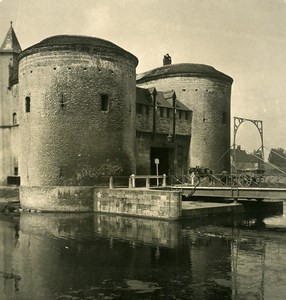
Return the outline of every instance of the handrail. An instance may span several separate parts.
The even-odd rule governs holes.
[[[160,175],[137,175],[133,174],[129,176],[129,182],[128,187],[130,188],[134,188],[136,187],[136,183],[135,180],[138,179],[145,179],[146,181],[146,188],[150,188],[150,179],[157,179],[157,186],[159,186],[159,179],[162,179],[162,187],[166,187],[167,186],[166,181],[166,174]],[[114,176],[111,176],[109,179],[109,188],[112,189],[114,188]]]
[[[146,188],[150,188],[150,179],[157,179],[157,186],[159,186],[159,179],[162,179],[162,187],[166,187],[167,186],[166,181],[166,174],[160,175],[138,175],[132,174],[129,179],[129,188],[136,188],[135,179],[145,179],[146,181]]]

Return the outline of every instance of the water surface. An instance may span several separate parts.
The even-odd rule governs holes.
[[[264,212],[256,211],[239,218],[232,216],[183,222],[172,222],[96,214],[65,214],[21,213],[21,215],[0,215],[0,299],[48,300],[55,299],[198,299],[286,299],[286,219],[284,215],[271,216]]]

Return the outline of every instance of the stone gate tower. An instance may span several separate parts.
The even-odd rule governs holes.
[[[180,101],[193,111],[191,144],[189,153],[190,157],[190,167],[198,166],[211,169],[218,173],[224,170],[230,171],[230,158],[229,154],[230,142],[230,138],[231,88],[233,79],[212,67],[207,65],[186,63],[180,64],[171,64],[148,71],[137,76],[137,85],[144,88],[156,87],[157,90],[168,91],[171,87],[175,92],[178,100]]]
[[[138,61],[136,57],[111,42],[96,38],[81,36],[55,36],[46,39],[35,45],[25,50],[20,54],[19,69],[19,80],[21,155],[20,161],[21,175],[21,204],[25,207],[25,201],[29,202],[33,187],[58,186],[70,186],[74,185],[91,186],[111,175],[130,175],[135,169],[135,100],[136,95],[135,80],[135,71]]]

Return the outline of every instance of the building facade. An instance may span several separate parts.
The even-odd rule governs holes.
[[[229,171],[230,155],[224,155],[230,147],[230,103],[232,79],[210,66],[194,64],[172,64],[170,55],[165,56],[163,66],[136,76],[137,57],[107,40],[91,37],[66,35],[50,37],[22,51],[14,31],[12,24],[0,49],[0,76],[1,138],[0,145],[1,157],[0,176],[1,184],[16,183],[21,177],[21,188],[53,186],[89,186],[99,184],[110,176],[129,176],[133,173],[138,175],[155,174],[167,174],[169,178],[174,177],[183,179],[189,168],[198,166],[212,169],[216,172]]]

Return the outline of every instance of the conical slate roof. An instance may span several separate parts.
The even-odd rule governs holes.
[[[12,22],[11,21],[11,25],[7,33],[3,43],[0,49],[0,52],[19,53],[22,51],[21,47],[19,43],[16,35],[12,26]]]

